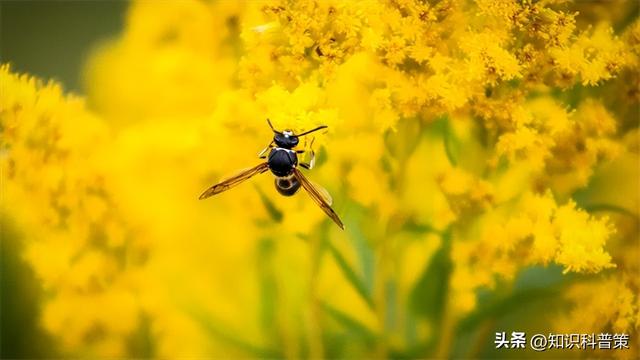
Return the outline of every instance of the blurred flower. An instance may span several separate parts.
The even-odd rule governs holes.
[[[440,1],[436,4],[405,0],[388,2],[290,1],[219,2],[177,1],[131,3],[123,33],[97,49],[86,65],[87,106],[78,98],[63,95],[60,86],[13,74],[5,64],[0,71],[1,158],[8,196],[2,210],[21,223],[27,238],[24,256],[50,294],[44,301],[41,325],[58,337],[71,356],[244,357],[446,357],[457,347],[454,337],[458,322],[483,312],[479,291],[510,287],[527,268],[556,265],[562,269],[563,300],[576,311],[600,312],[581,332],[613,326],[637,338],[637,291],[629,249],[638,250],[638,173],[616,178],[605,176],[637,161],[637,89],[629,89],[626,78],[638,80],[638,21],[612,26],[613,16],[590,26],[582,25],[574,6],[560,1]],[[273,191],[273,178],[265,174],[203,203],[196,200],[201,191],[225,175],[258,164],[257,154],[272,139],[265,117],[277,128],[299,131],[325,123],[329,130],[312,136],[318,164],[308,176],[333,193],[334,207],[348,226],[345,233],[334,227],[304,192],[286,199]],[[614,287],[624,297],[585,302],[583,297]],[[136,342],[153,344],[145,353],[134,352]],[[574,288],[571,275],[585,280]],[[309,150],[312,137],[300,145]]]

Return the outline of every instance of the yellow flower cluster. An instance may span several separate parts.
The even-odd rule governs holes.
[[[567,312],[558,314],[558,318],[554,322],[554,328],[558,331],[565,333],[585,332],[597,334],[603,332],[614,334],[629,334],[640,327],[639,317],[640,303],[637,290],[639,285],[637,276],[631,277],[627,275],[615,277],[607,277],[590,282],[584,282],[571,285],[564,295],[568,300],[576,305]],[[630,339],[628,348],[613,354],[608,353],[604,349],[595,353],[599,356],[621,359],[630,359],[636,357],[638,340]]]
[[[480,287],[493,288],[499,279],[513,279],[521,268],[538,264],[546,265],[553,262],[564,267],[563,273],[574,272],[596,272],[616,266],[611,262],[611,256],[604,250],[605,242],[615,232],[607,218],[595,219],[583,210],[577,209],[572,201],[564,205],[558,206],[549,192],[544,195],[536,195],[528,192],[521,195],[515,202],[499,206],[488,206],[492,197],[487,196],[486,185],[480,183],[468,187],[466,192],[449,201],[452,206],[477,203],[484,204],[485,211],[475,219],[461,218],[461,228],[454,234],[460,241],[453,244],[452,256],[456,265],[453,275],[452,286],[459,301],[456,306],[467,312],[475,306],[475,291]],[[444,189],[445,193],[451,194],[451,190]]]
[[[496,146],[496,163],[500,156],[505,156],[510,162],[525,161],[536,171],[545,171],[540,180],[565,193],[567,193],[586,185],[597,162],[602,159],[613,158],[621,151],[621,147],[612,138],[616,131],[616,122],[601,103],[591,100],[586,100],[576,109],[570,113],[548,97],[531,101],[517,108],[512,116],[513,130],[501,134]]]
[[[27,244],[24,256],[51,296],[44,300],[42,325],[62,341],[62,352],[77,356],[240,357],[448,357],[455,348],[456,323],[483,310],[477,292],[511,285],[526,269],[558,265],[566,276],[584,280],[576,287],[565,285],[564,301],[574,309],[568,319],[578,318],[578,311],[600,312],[581,332],[612,327],[638,336],[638,282],[632,279],[639,269],[631,254],[638,254],[638,102],[640,98],[640,20],[619,24],[634,8],[630,1],[618,15],[585,24],[574,5],[562,1],[468,0],[414,1],[295,1],[207,2],[186,0],[131,3],[122,34],[97,48],[84,69],[87,101],[64,95],[58,85],[13,74],[5,64],[0,71],[0,155],[7,196],[1,210],[22,225]],[[302,141],[301,149],[315,148],[318,165],[307,175],[333,193],[335,211],[343,218],[348,230],[339,231],[304,193],[286,199],[273,190],[273,178],[266,174],[204,202],[196,201],[198,193],[218,179],[262,161],[255,155],[272,140],[266,117],[278,128],[299,131],[326,124],[329,130]],[[584,300],[585,294],[603,293],[608,288],[620,289],[624,299]],[[151,352],[132,351],[132,338],[154,343]]]
[[[557,320],[556,328],[569,332],[578,330],[588,332],[597,332],[604,328],[609,328],[616,333],[624,333],[638,326],[638,294],[633,289],[637,287],[637,281],[623,277],[619,279],[604,278],[594,283],[573,285],[564,295],[580,305],[561,318]],[[585,317],[584,314],[591,314]]]
[[[0,66],[0,104],[2,139],[0,143],[3,153],[0,159],[3,172],[3,211],[9,210],[12,215],[28,233],[30,240],[26,245],[24,255],[44,287],[51,295],[42,315],[44,327],[54,333],[64,333],[63,341],[65,346],[83,352],[106,354],[122,354],[125,350],[125,340],[136,327],[139,309],[130,277],[147,253],[148,248],[140,243],[115,203],[111,191],[110,177],[101,166],[101,153],[108,141],[105,124],[85,110],[83,101],[79,98],[63,96],[61,87],[53,83],[43,84],[32,78],[12,74],[8,66]],[[101,340],[88,346],[85,340],[93,335]]]

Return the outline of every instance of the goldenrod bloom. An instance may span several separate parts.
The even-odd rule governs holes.
[[[66,96],[59,85],[14,73],[8,64],[0,68],[0,163],[2,167],[2,215],[14,221],[24,234],[24,257],[46,291],[39,324],[59,341],[61,355],[77,357],[231,357],[236,358],[443,357],[512,356],[509,352],[493,352],[492,333],[543,319],[545,331],[627,333],[634,343],[614,356],[638,357],[640,290],[638,105],[640,98],[640,25],[633,2],[620,2],[621,11],[604,16],[591,9],[597,5],[558,1],[472,0],[412,1],[273,1],[135,1],[130,5],[122,34],[97,48],[82,69],[87,89],[84,97]],[[329,131],[313,135],[318,164],[307,176],[328,189],[347,230],[335,227],[304,193],[285,199],[273,190],[273,177],[264,174],[207,201],[196,201],[202,190],[222,177],[260,162],[255,155],[272,140],[266,117],[279,129],[305,130],[324,124]],[[566,309],[518,319],[519,300],[541,307]],[[575,352],[565,356],[596,356],[594,352]],[[300,146],[309,151],[311,138]]]

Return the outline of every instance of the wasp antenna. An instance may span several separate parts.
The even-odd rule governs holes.
[[[272,124],[270,120],[270,119],[267,118],[267,122],[269,126],[273,132],[279,134],[283,134],[279,131],[275,130],[275,129]]]
[[[320,126],[311,130],[304,132],[300,134],[296,134],[297,137],[303,136],[316,131],[327,128],[329,127],[327,125],[323,125],[321,126]]]

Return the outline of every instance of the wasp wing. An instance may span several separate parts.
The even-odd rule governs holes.
[[[341,229],[344,229],[344,225],[325,199],[321,191],[320,191],[296,168],[294,170],[294,174],[302,186],[307,192],[311,197],[321,208]]]
[[[333,201],[332,197],[326,189],[317,183],[313,181],[309,180],[309,181],[318,192],[326,203],[330,206],[332,205]]]
[[[201,200],[217,194],[227,190],[239,184],[255,175],[265,172],[269,169],[267,161],[258,165],[252,168],[246,169],[231,177],[224,180],[219,183],[212,186],[202,193],[199,198]]]

